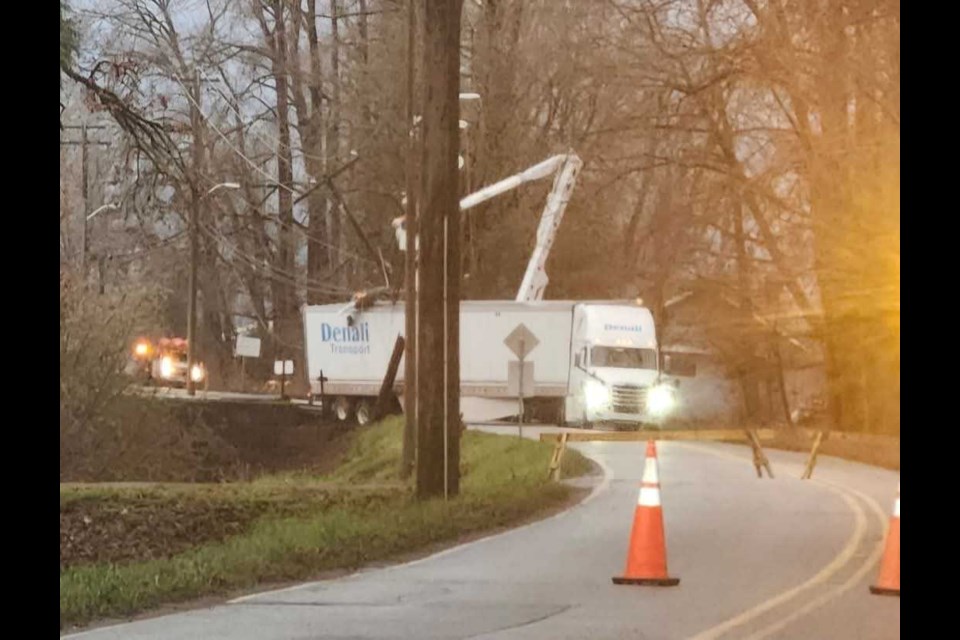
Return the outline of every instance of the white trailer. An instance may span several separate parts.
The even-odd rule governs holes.
[[[588,426],[598,423],[637,423],[653,421],[670,409],[674,400],[672,387],[659,384],[657,341],[652,315],[645,307],[628,302],[535,301],[465,301],[461,303],[460,335],[461,406],[466,420],[500,418],[518,415],[518,357],[505,340],[522,326],[536,345],[525,356],[524,415],[565,424]],[[312,394],[333,402],[336,417],[344,421],[355,416],[360,423],[368,422],[396,340],[404,331],[404,303],[380,303],[362,310],[340,304],[303,307],[306,359]],[[402,365],[393,390],[399,394],[403,385]],[[420,375],[438,375],[442,372],[421,371]]]

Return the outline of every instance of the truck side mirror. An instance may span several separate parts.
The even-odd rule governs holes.
[[[575,356],[575,366],[578,368],[582,368],[581,359],[581,354],[578,352]]]

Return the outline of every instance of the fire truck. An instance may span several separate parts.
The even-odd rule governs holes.
[[[134,343],[129,371],[137,378],[147,383],[165,386],[185,386],[189,375],[195,384],[206,383],[207,373],[204,364],[196,361],[188,372],[187,340],[180,338],[162,338],[155,340],[140,338]]]

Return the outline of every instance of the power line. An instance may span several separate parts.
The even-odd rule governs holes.
[[[302,157],[325,162],[327,158],[308,153],[303,149],[302,144],[298,149],[291,145],[286,145],[276,137],[266,133],[261,134],[252,129],[248,129],[255,138],[259,138],[262,142],[265,140],[271,144],[266,146],[275,146],[279,148],[285,147],[292,152],[297,150]],[[229,107],[239,118],[243,119],[243,115],[233,103],[230,97],[224,94],[224,92],[217,87],[215,90],[223,99],[227,103]],[[207,77],[207,73],[201,70],[202,74]]]
[[[276,215],[269,214],[262,217],[264,220],[278,225],[284,228],[293,230],[299,233],[309,241],[335,250],[342,254],[368,263],[378,268],[381,266],[378,262],[349,249],[335,245],[310,233],[299,223],[295,221],[291,224],[282,220]],[[239,199],[252,210],[259,210],[260,207],[241,195]],[[214,179],[206,178],[212,185]]]
[[[83,123],[79,125],[67,125],[60,127],[66,130],[77,129],[81,131],[81,141],[60,140],[61,145],[81,147],[81,195],[83,204],[81,234],[81,246],[79,258],[80,273],[86,278],[86,259],[88,251],[88,213],[89,209],[88,198],[89,183],[88,172],[88,147],[92,144],[98,146],[110,146],[110,142],[90,140],[87,131],[105,129],[106,125],[90,125]]]
[[[203,111],[200,105],[194,98],[188,89],[178,77],[172,76],[174,80],[183,88],[188,100],[196,110],[199,115],[225,142],[230,149],[245,161],[252,169],[266,177],[268,181],[280,188],[285,189],[294,195],[300,195],[297,191],[288,186],[277,181],[268,173],[258,166],[230,141],[229,137],[220,130]]]
[[[230,253],[241,259],[256,271],[266,271],[265,276],[279,282],[296,286],[304,286],[309,290],[323,293],[350,294],[354,292],[353,288],[343,287],[326,284],[310,284],[318,281],[308,278],[302,278],[297,274],[288,272],[271,264],[262,258],[249,254],[228,239],[218,230],[212,228],[208,225],[202,224],[202,228],[210,237],[228,247]],[[227,263],[231,261],[225,256],[221,256]]]

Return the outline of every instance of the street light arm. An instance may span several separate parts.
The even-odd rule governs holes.
[[[235,190],[240,189],[241,184],[234,182],[224,182],[215,185],[208,190],[204,195],[204,197],[208,196],[221,189],[226,189]]]
[[[200,202],[204,199],[220,189],[239,189],[240,185],[235,182],[223,182],[213,186],[202,196],[192,198],[190,218],[190,267],[188,279],[187,368],[186,390],[189,396],[194,396],[196,391],[196,383],[192,375],[193,369],[197,362],[196,353],[197,298],[199,253],[199,218]]]
[[[86,220],[89,221],[100,213],[105,210],[115,210],[119,208],[119,205],[115,203],[108,203],[97,208],[93,212],[86,216]]]

